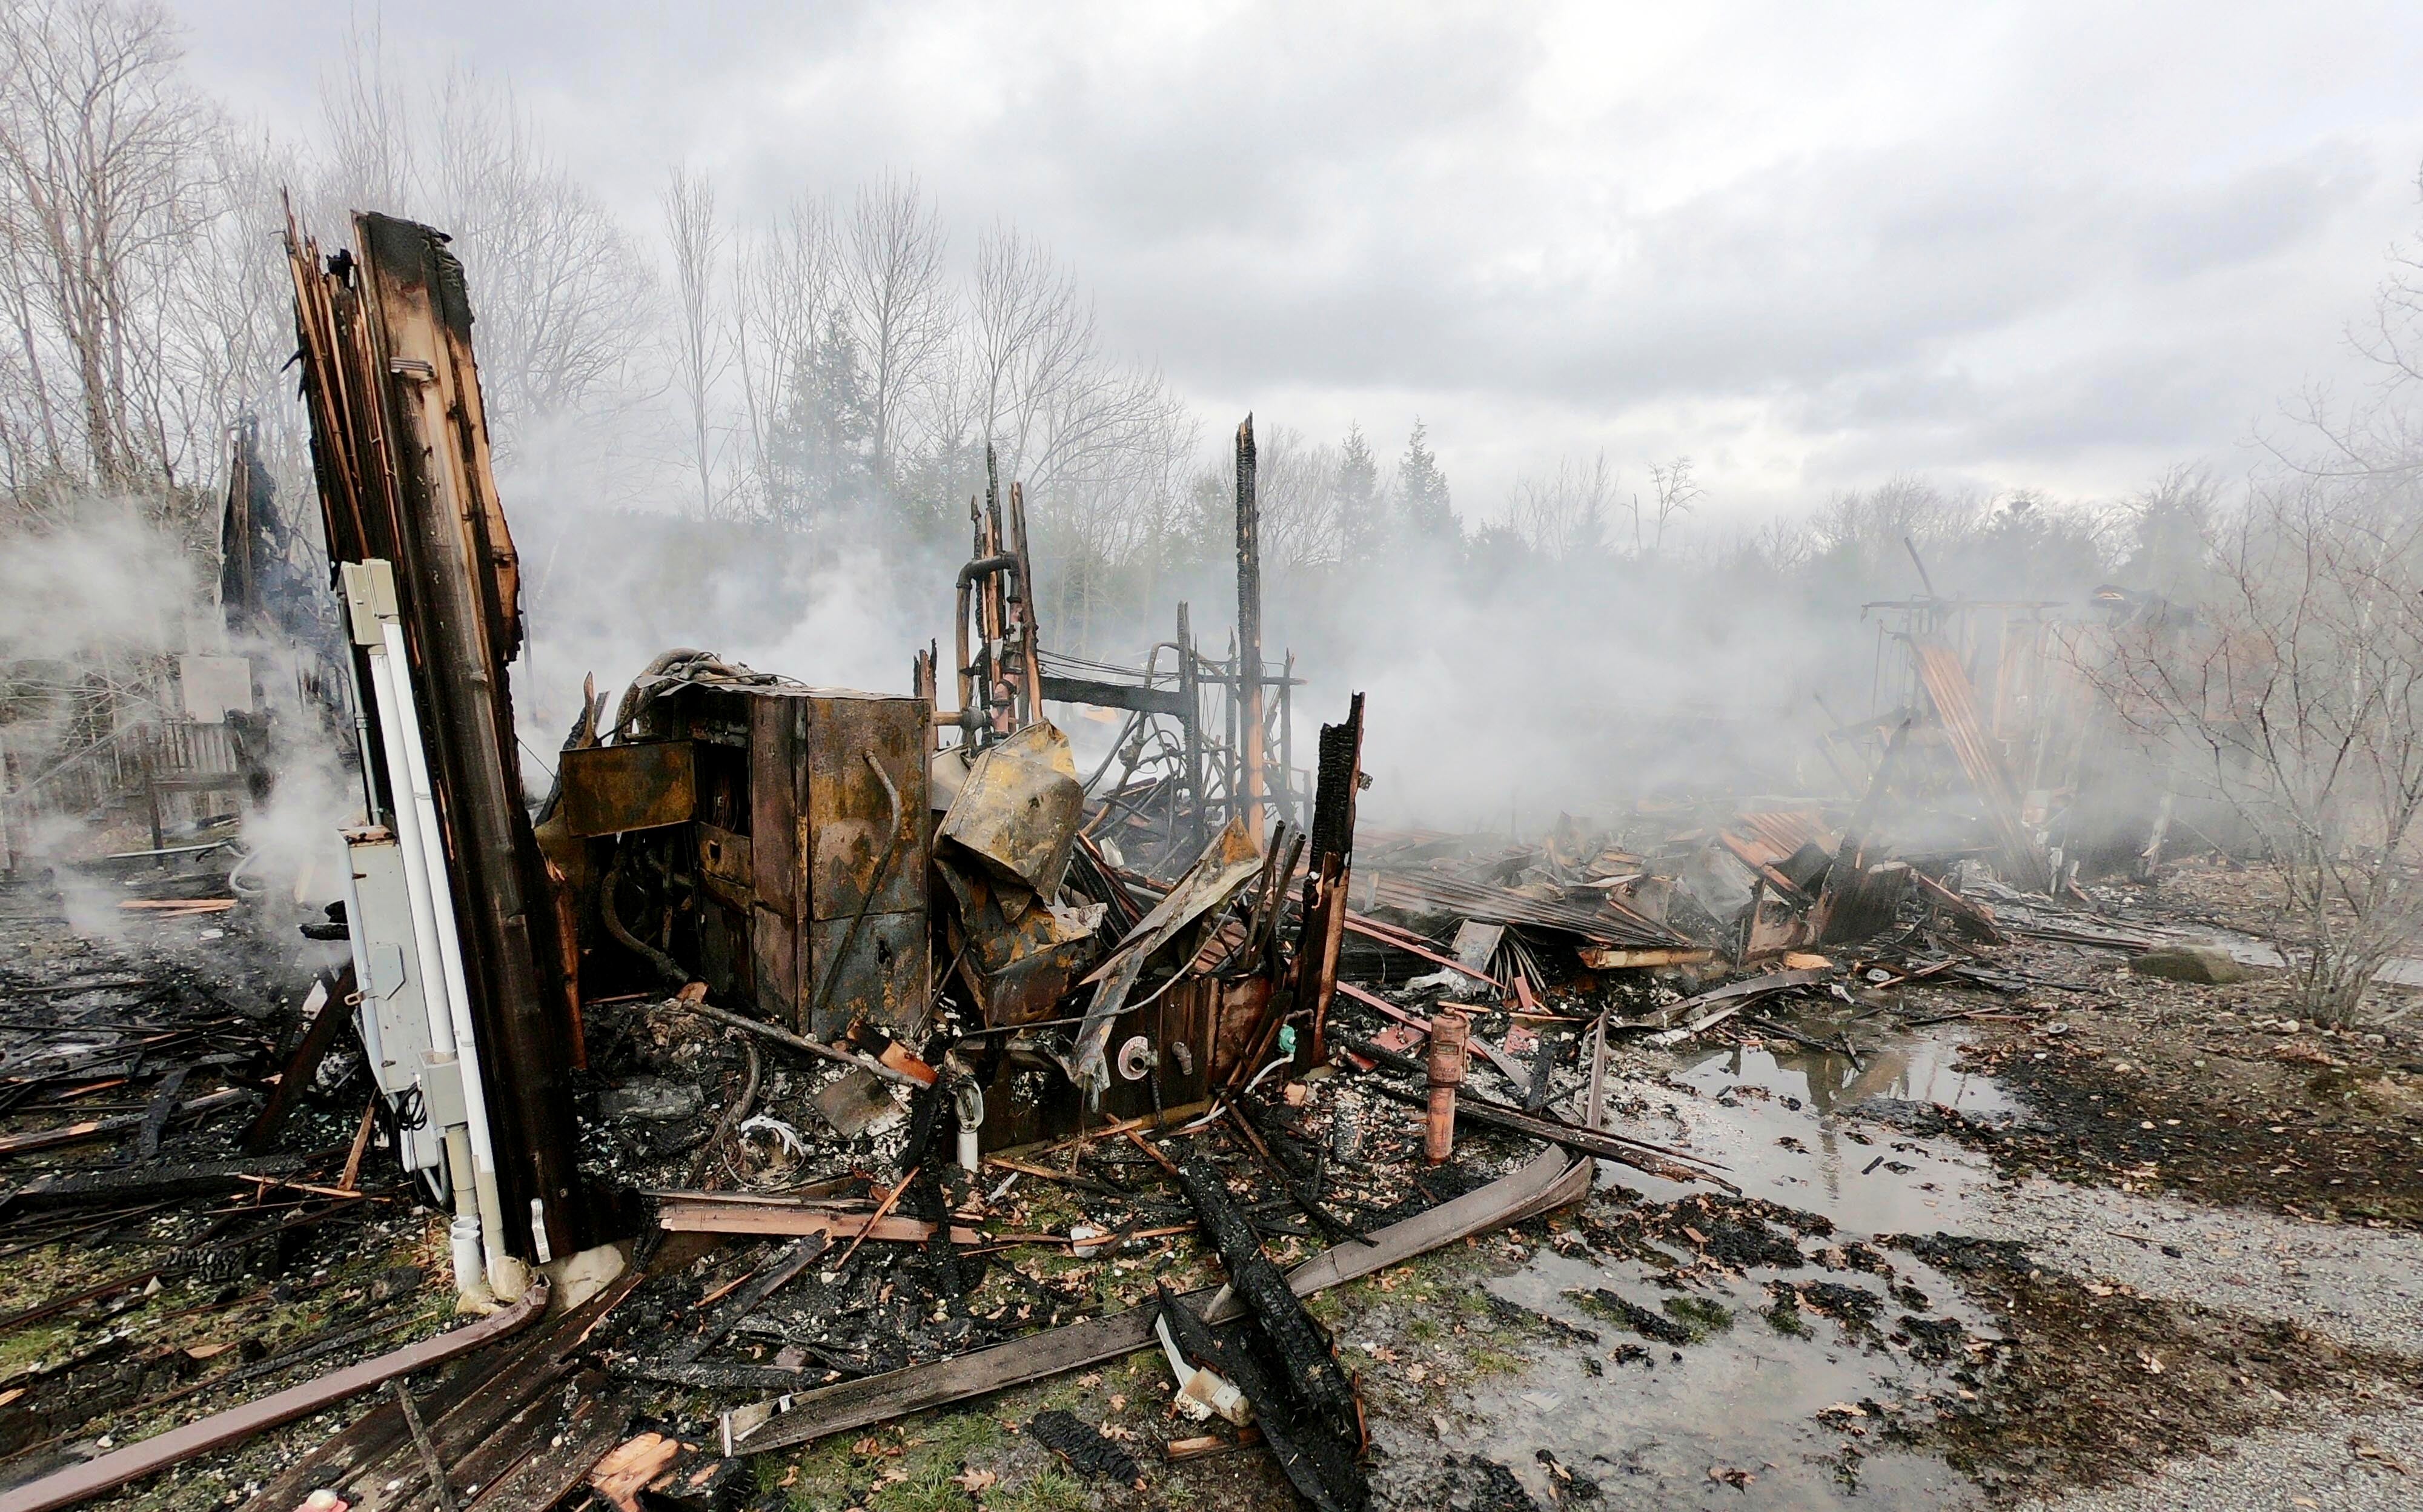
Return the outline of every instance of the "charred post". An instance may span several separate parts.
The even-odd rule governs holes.
[[[1266,790],[1263,670],[1261,649],[1261,596],[1256,470],[1257,455],[1250,414],[1238,427],[1236,442],[1236,547],[1238,599],[1237,713],[1242,790],[1234,797],[1253,836],[1259,841],[1266,829],[1264,804]]]

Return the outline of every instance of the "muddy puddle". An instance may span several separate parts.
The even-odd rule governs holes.
[[[1786,1041],[1626,1057],[1609,1094],[1616,1128],[1723,1161],[1744,1195],[1828,1220],[1810,1223],[1766,1264],[1709,1265],[1684,1245],[1680,1267],[1607,1241],[1595,1224],[1694,1199],[1690,1190],[1602,1166],[1602,1188],[1576,1227],[1586,1242],[1542,1249],[1524,1267],[1489,1284],[1505,1300],[1601,1336],[1598,1345],[1553,1347],[1524,1370],[1463,1393],[1439,1437],[1447,1451],[1503,1465],[1541,1505],[1935,1508],[1976,1500],[1973,1484],[1937,1456],[1895,1445],[1965,1391],[1956,1375],[1977,1360],[1972,1341],[2001,1336],[1991,1321],[1969,1308],[1956,1282],[1906,1251],[1873,1245],[1879,1234],[1963,1232],[1974,1205],[1991,1199],[1990,1168],[1947,1139],[1912,1134],[1932,1104],[1983,1120],[2019,1117],[2019,1106],[1992,1081],[1956,1069],[1957,1040],[1943,1034],[1882,1037],[1853,1027],[1857,1057],[1809,1049]],[[1626,1324],[1627,1306],[1690,1324],[1691,1341],[1655,1340]],[[1833,1025],[1794,1021],[1808,1037],[1832,1040]],[[1596,1487],[1577,1498],[1571,1475]]]
[[[1940,1033],[1899,1036],[1887,1042],[1853,1029],[1858,1057],[1817,1051],[1771,1038],[1758,1047],[1713,1046],[1667,1058],[1671,1086],[1643,1077],[1613,1091],[1611,1123],[1619,1130],[1690,1151],[1721,1165],[1744,1193],[1819,1214],[1855,1233],[1878,1233],[1957,1229],[1970,1202],[1993,1181],[1990,1163],[1950,1139],[1909,1133],[1932,1106],[1948,1107],[1974,1121],[2017,1120],[2023,1110],[1994,1080],[1957,1070],[1958,1040]],[[1662,1200],[1684,1191],[1631,1171],[1602,1166],[1601,1181],[1623,1180]],[[1802,1026],[1813,1038],[1832,1038],[1833,1027],[1816,1019]]]

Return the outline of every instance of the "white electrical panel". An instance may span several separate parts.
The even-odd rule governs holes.
[[[434,1170],[443,1163],[442,1123],[432,1116],[420,1081],[433,1048],[403,856],[393,834],[380,827],[344,831],[348,858],[347,920],[360,1000],[356,1012],[372,1077],[406,1130],[403,1163],[407,1170]]]

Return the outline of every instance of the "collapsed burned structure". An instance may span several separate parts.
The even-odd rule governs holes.
[[[1386,831],[1360,822],[1365,707],[1356,693],[1295,767],[1293,659],[1263,656],[1253,425],[1236,435],[1237,642],[1225,659],[1201,654],[1187,613],[1137,669],[1048,651],[1019,483],[972,501],[970,556],[951,586],[952,637],[911,657],[907,694],[836,689],[692,647],[666,650],[619,692],[588,690],[544,796],[525,792],[509,670],[522,641],[518,561],[491,468],[462,269],[430,228],[368,214],[333,253],[293,228],[289,247],[325,543],[349,653],[362,822],[344,831],[345,899],[326,925],[349,962],[320,985],[256,1123],[256,1155],[347,1028],[373,1090],[337,1193],[349,1200],[372,1148],[447,1221],[448,1256],[465,1305],[494,1312],[443,1347],[486,1362],[437,1394],[434,1440],[408,1395],[367,1413],[258,1494],[259,1512],[283,1512],[318,1486],[374,1505],[451,1504],[450,1475],[485,1487],[478,1505],[546,1507],[578,1495],[630,1507],[729,1475],[724,1463],[1160,1345],[1189,1416],[1256,1428],[1309,1505],[1362,1505],[1357,1387],[1298,1299],[1456,1240],[1577,1201],[1603,1159],[1659,1180],[1725,1186],[1717,1169],[1609,1128],[1603,1092],[1612,1041],[1678,1041],[1788,996],[1931,977],[1998,985],[1961,947],[2001,931],[1987,885],[2046,892],[2071,883],[2047,836],[2085,792],[2077,684],[2060,682],[2041,606],[1898,605],[1908,670],[1890,711],[1829,736],[1841,789],[1816,798],[1711,799],[1560,820],[1542,840]],[[428,1343],[94,1459],[0,1499],[0,1512],[55,1507],[431,1364]],[[1077,1301],[1026,1276],[1022,1300],[986,1292],[1022,1247],[1077,1259],[1143,1245],[1152,1290]],[[648,1386],[713,1393],[713,1434],[632,1434]],[[1121,731],[1090,775],[1050,714],[1070,704],[1115,710]],[[668,1303],[717,1244],[755,1247],[728,1283]],[[1011,1193],[1021,1179],[1107,1201],[1080,1223]],[[1072,1463],[1117,1462],[1101,1440],[1054,1426]]]

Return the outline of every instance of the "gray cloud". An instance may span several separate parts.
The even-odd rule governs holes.
[[[2414,164],[2423,153],[2423,15],[2395,5],[2298,11],[2264,5],[1886,8],[1861,16],[1776,4],[1664,15],[1607,7],[786,6],[362,1],[396,51],[469,57],[515,82],[567,161],[636,221],[673,162],[712,167],[751,210],[895,168],[920,174],[961,231],[1010,216],[1053,245],[1095,289],[1116,344],[1156,360],[1218,421],[1247,406],[1321,436],[1357,417],[1388,449],[1421,412],[1467,507],[1491,510],[1514,470],[1604,446],[1626,467],[1691,451],[1721,501],[1774,508],[1914,467],[1994,482],[2116,493],[2178,457],[2226,455],[2277,395],[2344,363],[2336,332],[2364,304],[2384,246],[2415,221]],[[202,81],[285,131],[307,129],[346,18],[300,0],[182,0]]]

